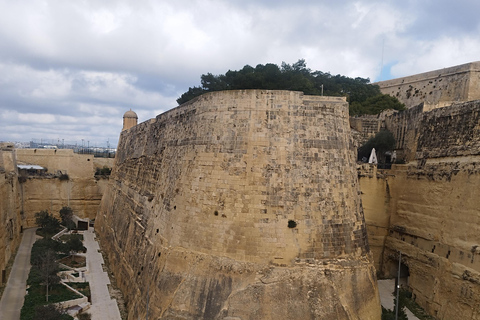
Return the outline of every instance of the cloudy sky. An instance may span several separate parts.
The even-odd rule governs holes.
[[[62,0],[0,0],[0,141],[25,141],[46,139],[50,142],[66,141],[95,145],[116,145],[121,130],[123,113],[131,108],[144,121],[176,106],[176,99],[191,86],[200,85],[200,75],[205,73],[222,74],[229,70],[238,70],[245,65],[293,63],[304,57],[310,69],[353,77],[369,78],[373,81],[384,80],[480,60],[480,0],[405,0],[401,1],[351,0],[326,1],[290,0],[169,0],[101,0],[66,1]]]

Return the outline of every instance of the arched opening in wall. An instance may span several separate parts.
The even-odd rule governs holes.
[[[395,285],[398,278],[398,268],[399,266],[398,255],[395,257],[391,257],[385,262],[383,278],[391,279],[395,279]],[[408,265],[404,263],[405,260],[402,256],[402,261],[400,265],[400,284],[406,288],[408,288],[409,281],[408,283],[410,272],[409,274],[409,269]]]
[[[397,287],[398,275],[398,255],[396,258],[392,258],[388,260],[384,267],[384,277],[388,279],[395,279],[395,288]],[[408,279],[410,275],[410,271],[408,267],[409,266],[402,262],[405,260],[403,258],[400,264],[400,286],[406,289],[408,289],[409,288],[408,283]]]

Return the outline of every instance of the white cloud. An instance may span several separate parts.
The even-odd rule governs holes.
[[[66,1],[44,0],[18,1],[0,0],[0,118],[11,122],[13,126],[0,126],[1,139],[19,138],[18,128],[28,137],[42,135],[55,136],[62,135],[80,138],[116,139],[121,128],[121,115],[131,107],[143,121],[175,106],[175,99],[190,86],[199,85],[200,75],[208,72],[219,74],[242,68],[245,64],[291,63],[305,57],[308,68],[336,74],[375,79],[379,75],[382,64],[392,66],[391,73],[397,77],[478,60],[480,45],[477,34],[480,30],[480,22],[474,18],[480,4],[468,1],[449,2],[442,0],[436,2],[343,0],[331,2],[301,0],[297,1],[248,0],[240,1],[212,0],[142,1],[118,0],[96,1]],[[67,125],[52,126],[59,122]]]

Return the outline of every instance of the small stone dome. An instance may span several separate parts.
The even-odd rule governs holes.
[[[138,117],[136,113],[130,109],[130,110],[125,113],[123,117],[124,118],[133,118],[138,119]]]
[[[125,112],[124,116],[123,117],[123,127],[122,131],[125,130],[129,129],[137,125],[137,123],[138,117],[136,113],[130,109],[129,111]]]

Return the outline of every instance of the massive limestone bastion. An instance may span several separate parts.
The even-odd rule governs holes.
[[[208,93],[121,133],[115,165],[97,217],[96,228],[117,285],[125,295],[129,319],[145,318],[146,314],[153,319],[222,319],[226,320],[255,319],[380,319],[380,304],[359,193],[353,145],[351,141],[347,103],[344,98],[307,96],[299,92],[255,90],[243,90]]]

